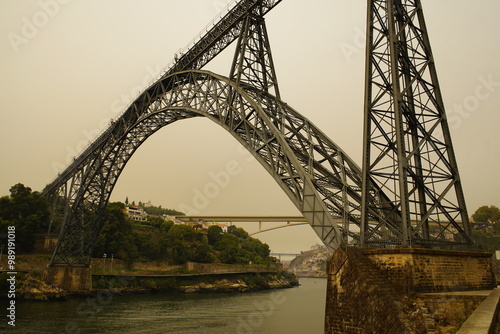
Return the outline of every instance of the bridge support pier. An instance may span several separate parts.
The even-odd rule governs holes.
[[[48,267],[44,274],[44,280],[48,283],[59,287],[63,289],[68,292],[83,292],[92,290],[92,267]]]
[[[450,251],[412,248],[390,249],[361,249],[350,247],[340,247],[333,255],[328,264],[328,281],[325,324],[325,334],[378,333],[396,334],[405,333],[411,334],[433,332],[441,325],[457,325],[469,316],[484,298],[484,291],[478,294],[478,290],[492,290],[496,285],[490,253],[470,251]],[[462,294],[458,291],[468,291]]]

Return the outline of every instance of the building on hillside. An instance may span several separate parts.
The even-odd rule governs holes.
[[[318,250],[325,249],[327,248],[323,245],[318,244],[314,245],[311,248],[311,250]]]
[[[215,222],[209,222],[207,223],[202,223],[204,224],[204,228],[208,229],[211,226],[219,226],[222,230],[223,233],[227,233],[228,231],[228,226],[227,224],[223,224]]]
[[[190,226],[194,228],[198,226],[201,226],[201,228],[204,228],[204,222],[202,221],[187,221],[189,222],[184,222],[184,224]]]
[[[165,221],[171,221],[175,223],[177,222],[175,221],[179,221],[180,222],[180,220],[178,220],[176,216],[169,215],[165,214],[163,214],[162,217]]]
[[[218,223],[220,224],[215,224],[220,227],[221,227],[221,228],[223,232],[223,233],[227,233],[228,231],[228,225],[226,224],[222,224]]]
[[[137,221],[147,221],[147,213],[141,207],[137,206],[126,206],[126,209],[125,209],[128,216],[130,218]]]

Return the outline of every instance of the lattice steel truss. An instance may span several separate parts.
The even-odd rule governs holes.
[[[381,244],[434,246],[441,247],[471,244],[468,216],[447,120],[420,0],[369,0],[367,51],[363,170],[363,191],[364,195],[362,215],[361,244],[365,246],[376,246]],[[399,222],[401,235],[395,235],[389,230],[382,239],[368,231],[369,224],[379,225],[378,230],[384,230],[386,220]],[[372,200],[379,195],[373,192],[373,182],[387,195],[394,207],[384,207],[384,200]],[[369,215],[370,210],[378,211],[384,219],[374,222]]]
[[[231,133],[267,170],[301,212],[324,243],[333,250],[342,244],[369,245],[376,241],[381,245],[407,244],[404,240],[415,240],[416,227],[401,224],[413,216],[413,211],[401,211],[403,199],[407,194],[413,204],[416,194],[426,194],[425,198],[433,198],[421,184],[437,189],[440,180],[447,185],[437,194],[439,201],[418,203],[425,222],[417,224],[417,228],[429,226],[428,221],[437,222],[443,232],[451,229],[436,218],[440,214],[453,218],[460,209],[444,211],[442,207],[448,205],[442,197],[459,184],[458,173],[453,169],[452,177],[442,171],[451,163],[441,156],[452,154],[448,131],[444,124],[444,111],[438,102],[438,111],[424,105],[422,101],[440,99],[437,83],[432,85],[420,78],[434,63],[417,58],[414,44],[421,36],[409,38],[390,45],[389,39],[396,41],[396,29],[390,36],[387,32],[389,19],[382,17],[373,24],[370,54],[370,93],[366,96],[369,102],[366,152],[375,152],[371,147],[381,148],[374,163],[367,154],[370,169],[365,173],[334,143],[307,119],[281,100],[264,16],[282,0],[241,0],[156,82],[144,91],[119,118],[43,191],[52,200],[54,211],[53,222],[59,230],[59,239],[50,266],[90,266],[93,245],[102,227],[102,217],[112,191],[125,165],[143,142],[158,130],[176,121],[196,117],[207,117]],[[397,120],[393,107],[391,68],[386,68],[395,56],[390,48],[412,54],[401,62],[409,69],[401,75],[398,66],[394,66],[396,82],[405,81],[398,105],[404,112],[398,118],[409,117],[407,122],[403,121],[399,135],[391,128],[381,128],[385,121],[393,127]],[[229,79],[200,69],[236,39],[238,40]],[[389,181],[400,181],[393,146],[404,152],[406,161],[420,161],[416,167],[404,171],[412,177],[415,173],[421,179],[406,177],[404,181],[413,182],[419,187],[408,192],[400,192],[390,187]],[[371,16],[386,8],[383,1],[372,1]],[[433,137],[439,125],[446,129],[444,143]],[[399,140],[420,144],[412,148],[399,148]],[[449,224],[459,232],[463,231],[455,220],[450,219]],[[413,23],[407,28],[404,14],[399,24],[413,32]],[[441,159],[434,165],[428,156],[432,153]],[[410,94],[405,88],[416,84],[420,87]],[[432,114],[439,124],[432,125],[428,114]],[[410,113],[404,106],[415,99]],[[378,168],[381,161],[388,162],[389,167]],[[373,122],[379,131],[370,130]],[[381,174],[388,176],[386,181],[380,178]],[[434,93],[423,96],[428,90]]]

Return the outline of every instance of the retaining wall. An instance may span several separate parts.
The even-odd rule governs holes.
[[[416,294],[424,292],[462,291],[469,290],[491,289],[496,285],[491,264],[491,254],[480,252],[462,252],[421,249],[365,250],[349,247],[341,247],[334,254],[328,264],[328,281],[325,326],[325,333],[360,334],[386,333],[393,334],[432,333],[440,323],[459,322],[456,316],[450,315],[460,307],[446,307],[446,298],[438,302]],[[472,298],[450,298],[451,303],[465,304],[459,316],[466,318],[483,299]],[[438,309],[443,313],[437,318],[432,312]]]

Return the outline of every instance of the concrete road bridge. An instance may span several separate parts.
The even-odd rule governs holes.
[[[259,233],[266,232],[278,229],[289,227],[305,225],[309,224],[305,218],[301,216],[176,216],[176,219],[184,222],[195,221],[226,223],[258,223],[258,231],[252,233],[249,235],[255,235]],[[281,223],[281,225],[271,227],[267,228],[263,228],[263,223]]]

